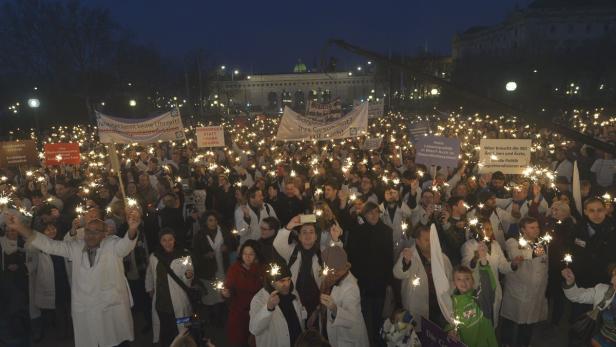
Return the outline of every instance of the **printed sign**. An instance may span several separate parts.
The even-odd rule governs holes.
[[[185,140],[184,129],[180,115],[179,110],[176,109],[152,118],[136,119],[127,119],[108,116],[98,112],[96,114],[97,118],[99,138],[101,143],[152,143],[160,141],[168,141]]]
[[[454,168],[458,165],[460,150],[460,143],[458,139],[438,136],[420,136],[415,144],[416,150],[416,162],[428,166],[433,165],[443,167],[449,167]]]
[[[427,319],[421,317],[421,326],[422,330],[419,336],[421,343],[421,347],[467,347],[464,343],[456,341],[450,338],[446,332],[442,330],[439,326]]]
[[[419,137],[428,134],[430,127],[430,123],[427,121],[422,121],[411,124],[409,128],[409,132],[410,138],[412,143],[416,143]]]
[[[380,138],[366,138],[364,142],[363,146],[365,150],[374,150],[379,149],[383,140],[383,138],[382,137]]]
[[[64,164],[80,164],[80,153],[79,144],[75,143],[56,143],[52,144],[44,144],[45,162],[47,166],[50,166]]]
[[[338,139],[361,136],[367,132],[368,120],[368,103],[366,102],[341,118],[327,122],[314,120],[303,116],[294,111],[288,107],[285,108],[277,133],[276,140],[287,141],[316,140],[323,140]]]
[[[33,140],[24,140],[20,141],[16,141],[0,142],[0,167],[7,167],[24,165],[29,166],[33,166],[39,164],[37,154],[36,146]]]
[[[207,127],[202,127],[196,128],[197,146],[201,148],[204,147],[225,147],[224,130],[222,126],[209,126]]]
[[[531,149],[532,141],[529,139],[480,139],[479,169],[479,173],[491,173],[499,170],[505,174],[522,174],[529,165],[531,157]]]

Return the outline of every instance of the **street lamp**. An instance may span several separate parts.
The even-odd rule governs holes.
[[[40,106],[40,100],[37,98],[31,98],[29,99],[28,100],[28,106],[33,109],[33,112],[35,120],[35,125],[37,133],[37,137],[39,135],[39,131],[40,131],[38,115],[37,110]]]
[[[433,88],[430,90],[430,94],[433,96],[435,96],[439,94],[439,90],[437,88]]]
[[[514,92],[517,88],[517,83],[514,81],[510,81],[506,83],[505,88],[508,92]]]
[[[234,76],[235,76],[239,75],[240,71],[237,69],[235,69],[232,74],[231,77],[232,77],[232,81],[234,80]]]
[[[129,102],[129,106],[131,107],[135,107],[137,104],[136,100],[132,99]]]

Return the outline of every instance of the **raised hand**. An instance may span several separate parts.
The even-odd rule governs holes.
[[[562,277],[565,279],[567,285],[569,286],[575,283],[575,276],[573,272],[570,268],[564,268],[561,272]]]
[[[278,294],[278,291],[274,290],[270,295],[270,296],[267,303],[267,308],[270,310],[274,310],[275,307],[279,304],[280,300],[280,298]]]

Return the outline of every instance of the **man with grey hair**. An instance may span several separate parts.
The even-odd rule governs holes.
[[[130,308],[131,304],[131,296],[125,276],[122,261],[135,247],[141,218],[138,210],[128,210],[127,214],[128,230],[124,238],[114,237],[107,237],[107,226],[101,219],[90,220],[85,226],[83,240],[57,241],[42,236],[25,225],[18,214],[6,214],[6,226],[15,230],[32,246],[46,253],[71,259],[73,279],[71,288],[72,298],[72,313],[76,346],[117,346],[134,339],[133,322]]]

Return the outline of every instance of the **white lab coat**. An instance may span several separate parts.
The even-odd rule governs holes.
[[[497,242],[491,241],[491,251],[487,257],[488,263],[494,276],[496,284],[493,308],[493,318],[492,320],[495,328],[498,324],[502,298],[502,289],[498,273],[507,274],[513,271],[510,263],[505,256],[502,250]],[[479,243],[476,239],[470,239],[464,243],[461,250],[462,256],[462,260],[461,264],[468,267],[473,270],[474,281],[476,286],[480,285],[479,267],[477,263],[474,269],[471,266],[471,260],[473,259]]]
[[[255,335],[256,343],[256,347],[290,347],[290,339],[287,322],[279,306],[276,306],[274,310],[270,312],[267,308],[267,303],[271,294],[262,288],[253,298],[250,305],[250,315],[249,330],[251,334]],[[301,304],[297,292],[294,290],[292,294],[297,298],[293,302],[294,308],[299,320],[301,329],[304,330],[303,322],[307,319],[307,313],[305,309]]]
[[[415,244],[413,247],[413,258],[410,266],[405,272],[403,269],[403,254],[400,255],[393,269],[393,273],[395,278],[402,280],[401,289],[401,296],[403,308],[410,312],[415,317],[424,317],[430,320],[429,313],[429,286],[427,274],[419,255],[419,251]],[[443,254],[445,274],[451,283],[452,280],[452,266],[447,256]],[[419,285],[413,286],[412,281],[419,277]],[[418,319],[418,331],[421,331],[421,321]],[[453,288],[453,284],[449,287]]]
[[[260,225],[260,221],[267,217],[273,217],[278,218],[272,206],[267,203],[264,203],[260,211],[258,217],[249,206],[247,206],[250,217],[250,223],[248,224],[244,219],[244,215],[241,207],[236,208],[235,213],[235,226],[240,236],[240,246],[246,241],[250,239],[257,240],[261,238]]]
[[[146,272],[145,285],[146,292],[153,292],[152,309],[153,342],[156,343],[159,341],[160,329],[160,323],[156,308],[156,291],[157,275],[156,268],[158,264],[158,259],[153,253],[149,258],[149,264]],[[170,296],[176,318],[188,317],[192,315],[192,310],[189,299],[186,293],[176,282],[171,276],[167,275]],[[186,278],[185,271],[193,271],[193,268],[190,256],[175,259],[171,262],[170,267],[174,272],[187,286],[191,287],[191,280]],[[178,326],[178,330],[180,335],[184,332],[186,328]]]
[[[609,289],[610,285],[601,283],[592,288],[580,288],[575,285],[568,289],[564,289],[565,296],[571,301],[582,304],[592,304],[594,309],[598,306],[604,298],[606,293]],[[615,299],[616,295],[612,295],[605,303],[600,309],[604,309],[608,307],[613,300]]]
[[[44,252],[72,259],[72,275],[71,306],[76,346],[115,346],[127,340],[134,340],[133,322],[131,311],[131,296],[127,281],[124,275],[123,258],[130,253],[135,246],[137,238],[130,240],[127,233],[124,238],[114,237],[107,237],[101,243],[95,258],[94,266],[90,266],[87,252],[84,252],[85,243],[81,240],[67,241],[55,241],[36,233],[29,241],[33,247],[37,248]]]
[[[366,347],[370,346],[367,330],[361,311],[361,304],[359,288],[357,284],[357,280],[350,272],[338,285],[334,286],[331,292],[331,296],[337,307],[337,312],[335,318],[332,318],[332,313],[328,308],[327,315],[327,326],[328,340],[332,346],[341,347],[347,346]]]
[[[29,251],[32,258],[30,271],[30,275],[33,291],[31,299],[33,302],[34,306],[40,309],[55,309],[55,273],[52,259],[50,255],[35,249]],[[46,235],[38,235],[38,237],[42,237]]]
[[[290,231],[285,228],[280,229],[273,242],[274,249],[285,261],[288,264],[296,245],[295,241],[289,245],[288,240],[291,231]],[[297,258],[290,268],[293,283],[297,283],[297,280],[302,259],[301,251],[297,253]],[[320,279],[321,266],[316,255],[312,258],[312,267],[313,277],[317,285],[320,286],[321,278]],[[333,243],[333,246],[343,247],[342,242],[338,241]]]
[[[519,243],[517,239],[509,239],[507,242],[507,251],[510,259],[520,256],[524,256],[524,261],[519,265],[517,270],[506,275],[502,305],[501,312],[501,316],[519,324],[530,324],[546,320],[548,308],[547,299],[545,295],[548,281],[548,257],[547,253],[540,257],[532,258],[532,251],[531,247],[520,249]]]
[[[401,206],[396,208],[394,215],[393,222],[389,213],[389,211],[384,203],[381,203],[379,207],[382,213],[381,218],[382,222],[393,229],[393,238],[394,244],[400,241],[404,232],[402,228],[402,222],[409,223],[408,221],[411,217],[412,211],[407,204],[403,203],[402,202]]]
[[[490,221],[494,235],[494,237],[501,247],[502,250],[507,250],[505,234],[508,230],[510,225],[513,223],[517,223],[519,219],[512,216],[510,212],[507,211],[502,208],[497,206],[494,212],[490,216]],[[476,210],[469,211],[469,218],[474,218],[476,215]],[[467,235],[467,239],[470,237]]]

